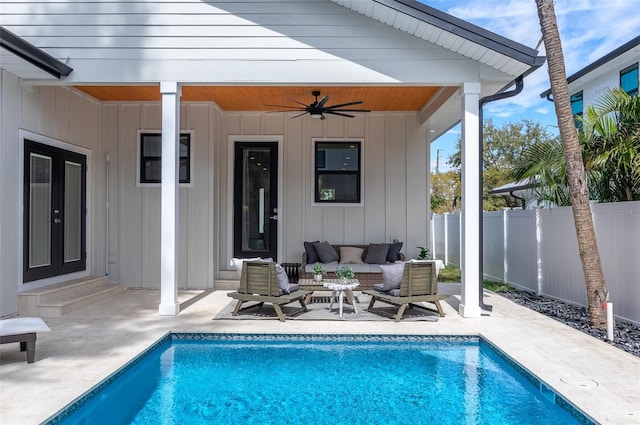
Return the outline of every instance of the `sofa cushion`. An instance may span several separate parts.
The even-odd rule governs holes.
[[[352,268],[352,270],[356,273],[366,273],[377,272],[379,273],[380,271],[377,266],[378,265],[370,265],[365,263],[362,263],[358,264],[349,264],[348,266]],[[340,262],[339,267],[343,265],[344,264]]]
[[[369,264],[384,264],[388,261],[386,260],[389,249],[389,244],[370,244],[368,250],[365,262]]]
[[[306,241],[305,240],[304,245],[307,259],[306,260],[307,265],[308,264],[312,264],[319,261],[319,259],[318,255],[314,246],[315,243],[319,243],[319,241],[308,242]]]
[[[340,247],[340,258],[339,260],[341,264],[359,264],[363,263],[362,258],[363,253],[364,249],[356,247]]]
[[[404,269],[404,262],[398,262],[392,264],[379,266],[382,272],[383,282],[383,291],[386,292],[391,290],[400,288]]]
[[[336,261],[332,261],[334,262],[326,263],[322,263],[322,265],[325,269],[326,272],[333,272],[337,271],[339,263]],[[305,272],[309,273],[313,273],[313,264],[306,264],[305,267]]]
[[[339,261],[339,257],[338,254],[333,247],[329,242],[325,241],[324,242],[314,243],[313,245],[318,255],[320,262],[324,263],[328,263],[334,261]]]
[[[389,248],[386,259],[389,262],[394,262],[398,260],[399,254],[403,245],[403,242],[397,242],[389,245]]]

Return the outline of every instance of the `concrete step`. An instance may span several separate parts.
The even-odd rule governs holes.
[[[218,279],[214,281],[215,289],[216,290],[235,290],[239,288],[239,279],[235,280]]]
[[[108,282],[106,276],[90,276],[24,292],[19,294],[18,307],[20,316],[53,317],[58,317],[62,315],[123,292],[125,289],[123,285]]]

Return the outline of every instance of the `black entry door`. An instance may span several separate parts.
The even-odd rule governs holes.
[[[277,209],[278,189],[277,185],[278,169],[278,147],[277,142],[235,142],[234,177],[234,257],[240,258],[261,257],[270,257],[277,261]]]
[[[24,260],[23,281],[27,282],[54,276],[66,274],[86,269],[86,156],[77,153],[31,141],[25,139],[24,182],[24,244]]]

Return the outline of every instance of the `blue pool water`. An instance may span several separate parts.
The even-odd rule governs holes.
[[[49,424],[328,424],[338,423],[359,424],[554,424],[591,423],[588,419],[539,383],[537,379],[477,337],[365,336],[302,336],[187,334],[170,334],[118,373],[50,420]]]

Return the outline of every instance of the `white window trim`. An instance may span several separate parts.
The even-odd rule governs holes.
[[[364,138],[311,138],[311,175],[310,179],[312,187],[311,188],[311,206],[328,207],[363,207],[365,204],[365,189],[364,182],[365,154],[364,156],[365,147]],[[315,192],[316,188],[315,173],[316,173],[315,164],[316,142],[360,142],[360,203],[324,203],[315,201]]]
[[[161,183],[140,183],[141,142],[140,144],[142,134],[161,134],[161,130],[154,129],[148,130],[141,129],[137,130],[136,141],[136,174],[135,178],[137,187],[161,187]],[[190,164],[190,178],[189,183],[179,183],[179,187],[194,187],[194,162],[195,154],[194,156],[195,148],[195,130],[180,130],[180,134],[190,134],[190,156],[189,160]]]

